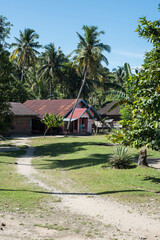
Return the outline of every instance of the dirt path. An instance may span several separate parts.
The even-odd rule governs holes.
[[[108,230],[107,235],[96,238],[93,239],[119,239],[127,240],[130,239],[137,239],[160,240],[160,221],[152,218],[142,213],[141,214],[137,212],[132,208],[120,203],[111,201],[110,199],[104,199],[100,196],[92,195],[70,194],[72,193],[64,194],[60,191],[53,188],[47,185],[43,182],[38,179],[38,172],[33,168],[31,163],[34,151],[34,149],[28,145],[30,141],[27,139],[20,139],[18,144],[27,145],[29,146],[26,154],[17,160],[17,169],[18,173],[27,177],[29,182],[37,184],[38,186],[51,193],[60,197],[61,201],[61,210],[69,211],[71,215],[75,214],[78,216],[84,216],[91,219],[94,223],[99,223],[105,226],[113,226]],[[79,236],[75,234],[73,237],[72,235],[68,236],[59,238],[55,238],[53,239],[73,240],[82,240],[86,238]],[[37,239],[44,239],[42,238],[34,238]],[[39,231],[43,231],[40,228]],[[88,239],[90,239],[88,235]]]
[[[148,161],[148,165],[151,167],[156,168],[158,170],[160,170],[160,158],[150,158],[146,161]]]

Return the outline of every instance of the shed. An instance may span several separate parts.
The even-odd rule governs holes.
[[[114,101],[112,102],[111,102],[107,104],[103,107],[97,111],[102,118],[109,119],[113,119],[113,121],[119,121],[120,119],[121,114],[120,111],[120,107],[119,105],[114,108],[111,111],[110,109],[119,101]]]
[[[13,115],[13,119],[11,127],[8,133],[11,134],[16,134],[14,135],[21,134],[19,135],[25,134],[30,135],[32,131],[32,119],[36,117],[37,117],[37,113],[36,113],[29,108],[25,106],[21,103],[17,102],[11,102],[10,104],[11,108],[10,109]]]

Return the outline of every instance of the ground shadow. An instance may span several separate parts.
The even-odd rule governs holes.
[[[158,184],[159,182],[160,184],[160,178],[153,177],[149,176],[147,176],[141,181],[150,181]]]
[[[18,158],[25,154],[26,151],[24,150],[17,150],[19,151],[7,152],[0,152],[0,157],[3,157],[4,158],[3,161],[1,159],[0,164],[4,164],[9,165],[9,164],[13,165],[17,163],[15,162],[17,158]],[[5,157],[9,158],[10,159],[5,159]]]
[[[27,192],[39,194],[57,195],[69,195],[73,196],[71,195],[80,196],[93,196],[104,195],[120,193],[125,192],[127,193],[132,192],[146,192],[148,191],[137,189],[123,190],[107,191],[95,193],[89,193],[85,192],[83,193],[79,193],[71,192],[65,193],[50,191],[51,192],[45,191],[36,191],[21,189],[16,190],[12,189],[0,189],[0,191],[9,192]]]
[[[53,160],[47,159],[45,160],[46,164],[34,164],[34,167],[42,169],[54,169],[58,168],[62,170],[67,171],[81,168],[85,167],[89,167],[101,164],[107,164],[107,163],[109,160],[110,154],[92,154],[88,156],[89,157],[75,159],[63,160]],[[37,166],[42,165],[39,167]]]
[[[54,157],[63,154],[69,154],[84,150],[86,150],[86,146],[95,146],[97,145],[109,147],[113,146],[115,145],[105,143],[83,142],[76,142],[72,141],[74,142],[68,142],[54,143],[42,145],[35,148],[35,155],[41,156],[45,156],[48,155],[52,157]]]
[[[101,142],[97,142],[95,143],[94,144],[94,145],[103,146],[116,146],[116,144],[112,143],[105,143]]]
[[[46,162],[42,164],[34,164],[34,167],[40,168],[51,169],[60,168],[66,170],[77,169],[79,168],[92,166],[100,164],[107,163],[109,159],[110,154],[92,154],[83,158],[81,158],[75,159],[75,158],[67,160],[63,160],[63,155],[71,154],[87,150],[88,145],[92,146],[99,145],[108,147],[109,146],[111,147],[112,145],[108,144],[103,145],[103,143],[85,142],[71,142],[63,143],[65,142],[61,143],[45,144],[44,146],[40,146],[36,147],[35,154],[37,156],[44,156],[47,158],[43,160]],[[55,157],[60,156],[61,154],[61,158],[59,160],[55,159],[57,160],[50,159],[50,157]]]
[[[10,157],[17,158],[24,154],[25,154],[26,150],[22,149],[18,149],[17,151],[12,151],[4,152],[0,152],[0,157]]]

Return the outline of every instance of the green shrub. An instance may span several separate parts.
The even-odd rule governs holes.
[[[120,169],[125,168],[129,168],[131,163],[133,163],[133,156],[129,153],[127,148],[122,146],[117,146],[119,147],[116,147],[113,153],[110,158],[110,163],[112,166],[112,167]]]

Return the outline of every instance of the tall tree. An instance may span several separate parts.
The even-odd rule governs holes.
[[[113,72],[115,76],[115,79],[119,86],[125,87],[126,83],[127,83],[129,78],[133,75],[131,71],[131,67],[130,67],[129,63],[124,63],[124,66],[122,67],[118,66],[118,68],[113,69]]]
[[[160,57],[160,21],[148,21],[145,17],[139,19],[139,24],[137,30],[140,37],[143,37],[153,44],[153,49],[149,52],[145,54],[145,59],[141,69],[138,74],[134,76],[129,79],[129,83],[131,83],[130,96],[133,100],[130,105],[131,113],[131,118],[127,121],[123,120],[122,123],[125,127],[120,135],[117,134],[117,140],[119,135],[121,138],[121,142],[127,145],[131,145],[138,148],[144,146],[150,147],[155,150],[160,150]],[[160,4],[159,7],[160,10]]]
[[[9,83],[11,79],[11,75],[12,67],[9,61],[9,52],[7,51],[7,47],[8,45],[5,39],[9,37],[11,25],[10,22],[8,22],[6,18],[2,16],[0,16],[0,131],[4,130],[8,125],[10,121],[9,122],[10,116],[10,105],[8,104],[10,93]]]
[[[40,57],[40,67],[38,73],[40,78],[41,78],[44,80],[49,82],[50,87],[50,98],[52,95],[52,84],[54,79],[54,84],[56,81],[57,78],[59,80],[64,78],[64,75],[62,70],[64,66],[65,65],[63,65],[66,60],[66,59],[59,46],[58,50],[55,49],[54,43],[50,43],[50,44],[45,46],[45,51]]]
[[[118,68],[114,68],[113,70],[114,76],[115,74],[116,81],[119,85],[123,86],[125,78],[125,76],[124,67],[122,67],[118,66]]]
[[[8,47],[9,44],[6,42],[6,38],[9,38],[11,26],[13,25],[11,23],[7,21],[7,18],[2,16],[1,14],[0,16],[0,50],[1,52],[2,48],[4,49]]]
[[[78,73],[83,77],[82,84],[78,94],[76,102],[73,108],[70,120],[68,123],[67,130],[69,130],[71,119],[80,96],[87,77],[91,78],[92,79],[96,79],[100,78],[100,76],[101,62],[104,61],[108,66],[108,60],[102,53],[104,50],[108,52],[111,50],[110,46],[102,43],[99,37],[102,34],[104,34],[104,31],[98,31],[98,27],[94,26],[88,27],[90,26],[84,25],[82,29],[84,33],[84,36],[83,36],[77,32],[80,41],[79,42],[77,46],[77,49],[73,52],[77,54],[74,57],[74,62],[77,68]]]
[[[10,60],[16,59],[17,64],[19,68],[21,71],[21,80],[23,83],[24,73],[24,69],[28,69],[31,66],[35,64],[37,60],[37,55],[40,53],[36,50],[42,47],[41,46],[38,41],[36,41],[39,37],[39,35],[33,30],[25,27],[24,32],[20,31],[20,38],[15,37],[16,43],[12,43],[12,47],[16,47],[15,48],[12,52],[11,57],[10,55]]]
[[[78,89],[80,88],[81,84],[81,79],[80,77],[77,73],[75,66],[73,66],[73,62],[68,60],[68,61],[64,63],[63,72],[63,73],[65,77],[66,78],[62,78],[61,82],[59,84],[59,97],[66,98],[76,98],[76,97],[78,93]]]

